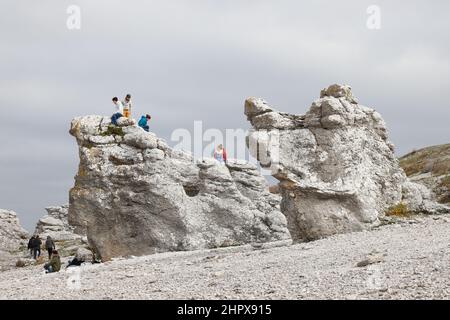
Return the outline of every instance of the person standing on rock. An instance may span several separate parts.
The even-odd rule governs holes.
[[[227,161],[227,154],[225,149],[222,144],[219,144],[215,150],[214,153],[214,159],[215,159],[221,163],[226,163]]]
[[[36,235],[34,239],[32,244],[33,250],[33,257],[35,260],[40,257],[41,252],[41,248],[42,242],[38,235]]]
[[[131,107],[132,109],[131,95],[129,94],[127,94],[122,102],[123,108],[123,116],[129,119],[131,119]]]
[[[33,243],[35,238],[34,234],[29,240],[28,245],[27,247],[30,252],[30,257],[33,257]]]
[[[113,97],[112,100],[116,110],[115,109],[115,113],[112,115],[111,120],[112,124],[117,125],[117,120],[121,117],[123,117],[123,106],[122,102],[119,101],[117,97]]]
[[[46,249],[47,249],[48,255],[49,261],[52,255],[53,250],[57,249],[56,248],[55,244],[51,236],[47,236],[47,238],[45,244]]]
[[[51,259],[48,263],[44,265],[44,269],[46,270],[46,273],[59,272],[61,268],[61,262],[60,257],[57,250],[53,250],[51,254]]]

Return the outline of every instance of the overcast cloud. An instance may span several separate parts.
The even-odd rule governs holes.
[[[247,96],[263,97],[272,105],[286,112],[304,113],[323,87],[333,83],[349,83],[361,103],[377,109],[387,122],[399,155],[420,147],[449,142],[450,94],[450,2],[444,1],[300,1],[231,0],[139,1],[48,0],[39,1],[2,0],[0,26],[0,207],[17,211],[24,226],[30,231],[46,206],[68,203],[68,193],[79,163],[76,142],[68,133],[70,119],[81,114],[112,114],[111,96],[132,93],[135,104],[134,115],[149,112],[153,117],[151,127],[154,132],[170,141],[170,133],[177,128],[193,129],[194,120],[203,120],[203,128],[249,128],[243,113],[243,102]],[[373,3],[381,7],[381,30],[370,30],[366,27],[367,7]],[[81,30],[67,30],[67,7],[72,4],[81,7]]]

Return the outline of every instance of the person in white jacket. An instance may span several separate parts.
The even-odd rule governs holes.
[[[122,102],[119,101],[117,97],[114,97],[112,100],[116,110],[115,110],[116,112],[112,115],[111,120],[112,124],[117,125],[117,120],[121,117],[123,117],[123,106]]]
[[[127,94],[122,102],[123,108],[123,116],[129,118],[131,118],[131,107],[132,109],[131,95],[129,94]]]

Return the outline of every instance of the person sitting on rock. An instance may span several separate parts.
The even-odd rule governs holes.
[[[148,122],[151,118],[151,116],[147,114],[146,116],[142,115],[142,116],[138,123],[139,127],[143,128],[145,131],[149,132],[149,127]]]
[[[42,242],[38,235],[36,235],[34,239],[32,244],[33,250],[33,257],[35,260],[40,257],[41,252],[41,248]]]
[[[221,163],[226,163],[227,161],[227,154],[225,149],[222,144],[219,144],[215,150],[214,153],[214,159],[215,159]]]
[[[79,254],[77,251],[77,253],[73,259],[71,261],[70,259],[66,268],[68,268],[74,266],[79,266],[83,264],[85,262],[89,262],[94,263],[96,262],[95,257],[93,254],[91,259],[87,259],[87,257],[90,255],[85,256],[87,255]]]
[[[77,257],[75,256],[73,259],[68,261],[68,264],[66,268],[67,268],[75,266],[81,266],[84,261],[83,261]]]
[[[122,102],[123,108],[123,116],[130,119],[131,117],[131,107],[132,109],[131,95],[129,94],[127,94]]]
[[[123,117],[123,106],[122,102],[119,101],[117,97],[113,97],[112,99],[114,106],[115,104],[116,112],[112,115],[111,120],[112,124],[117,125],[117,120],[121,117]]]
[[[47,236],[46,243],[45,241],[45,246],[47,250],[48,254],[48,258],[50,259],[52,255],[53,250],[55,250],[56,249],[55,244],[51,236]]]
[[[61,262],[60,257],[57,250],[53,250],[51,256],[51,260],[43,266],[46,271],[46,273],[59,272],[61,268]]]

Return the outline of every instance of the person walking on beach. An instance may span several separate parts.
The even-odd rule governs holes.
[[[36,235],[33,241],[32,248],[33,246],[33,257],[35,260],[40,257],[41,253],[41,248],[42,242],[38,235]]]
[[[30,252],[30,257],[33,257],[33,243],[35,238],[34,234],[29,240],[28,245],[27,247]]]
[[[56,249],[55,244],[51,236],[47,236],[46,243],[45,241],[45,246],[47,250],[48,254],[48,258],[50,259],[52,255],[53,250],[55,250]]]

